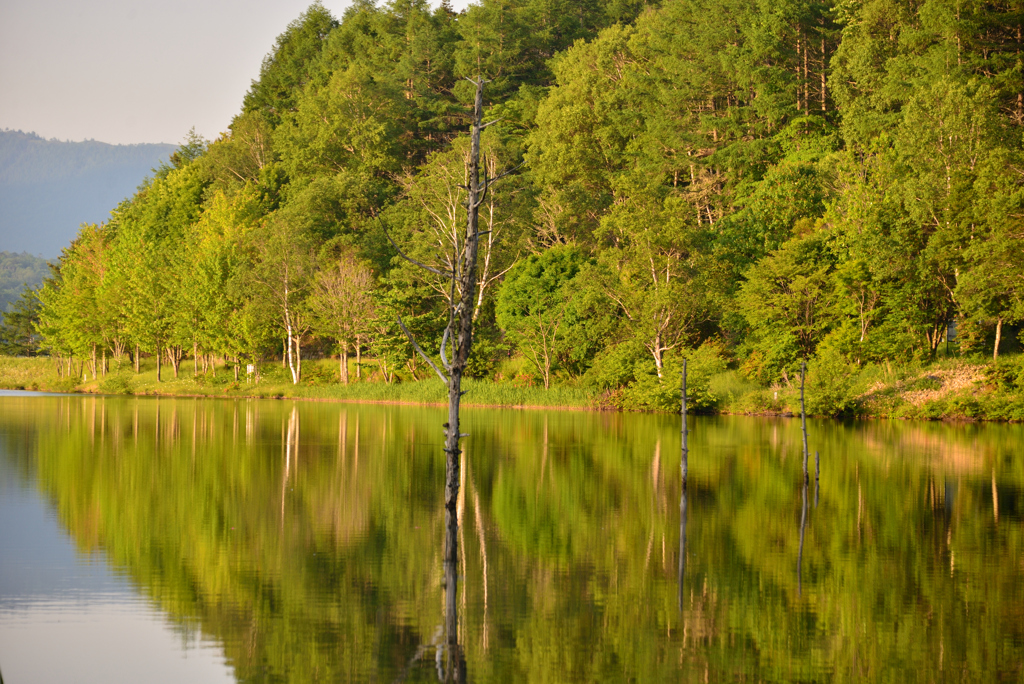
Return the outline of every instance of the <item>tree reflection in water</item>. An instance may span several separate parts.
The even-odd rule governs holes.
[[[683,608],[684,583],[686,564],[687,519],[687,488],[684,483],[681,490],[680,505],[680,518],[678,576],[678,607],[681,612]]]
[[[802,501],[798,557],[797,564],[797,592],[798,596],[802,596],[802,563],[806,523],[808,508],[808,484],[805,478],[802,488]]]
[[[444,568],[444,590],[445,596],[444,629],[445,637],[443,655],[438,662],[438,677],[440,681],[461,683],[466,681],[465,673],[466,667],[465,657],[459,644],[459,628],[457,598],[458,589],[459,531],[458,515],[446,507],[445,512]]]
[[[279,402],[60,397],[0,402],[0,454],[42,496],[85,554],[96,554],[135,582],[171,620],[220,644],[241,681],[434,681],[538,681],[697,680],[852,680],[864,672],[893,681],[925,680],[940,666],[973,681],[1019,680],[1024,640],[1020,609],[1024,602],[1024,459],[1018,458],[1023,426],[811,423],[814,442],[827,456],[828,482],[815,478],[815,510],[803,486],[797,527],[792,486],[802,474],[800,421],[724,418],[698,418],[689,439],[694,458],[684,490],[675,449],[658,448],[679,440],[679,417],[499,411],[467,412],[468,449],[462,455],[460,500],[451,517],[438,504],[438,483],[446,472],[436,427],[444,418],[440,409]],[[678,544],[665,546],[678,523]]]

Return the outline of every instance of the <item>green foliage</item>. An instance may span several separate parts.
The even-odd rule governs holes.
[[[668,356],[664,368],[664,378],[659,378],[653,370],[649,361],[638,364],[633,373],[634,381],[624,390],[621,401],[621,408],[631,410],[679,411],[681,407],[682,358],[687,359],[687,412],[708,413],[717,409],[722,398],[712,387],[712,379],[727,369],[718,344],[708,342],[693,350],[681,350]]]
[[[887,681],[930,681],[938,662],[971,682],[1015,678],[1022,658],[1019,604],[1024,533],[1019,524],[1024,466],[1010,455],[1022,441],[1022,426],[943,425],[898,421],[814,422],[812,447],[823,455],[819,492],[811,489],[805,526],[801,526],[799,420],[698,417],[691,421],[683,611],[690,627],[711,638],[694,640],[679,628],[679,417],[484,410],[466,411],[465,498],[460,537],[459,638],[470,681],[669,681],[749,679],[761,681],[860,680],[866,670]],[[434,681],[435,658],[414,658],[444,621],[438,559],[444,536],[436,485],[443,473],[440,408],[112,397],[6,398],[0,416],[6,443],[4,473],[42,496],[82,553],[98,550],[173,624],[191,626],[217,640],[240,679]],[[945,617],[927,629],[908,629],[940,611]],[[361,384],[384,397],[397,386]],[[296,425],[301,439],[289,443],[289,426]]]
[[[833,263],[826,247],[824,233],[816,232],[806,236],[793,238],[750,269],[737,297],[737,302],[751,330],[746,344],[764,360],[756,372],[764,379],[774,380],[781,375],[792,375],[799,366],[799,359],[810,358],[830,325],[831,291],[829,276]]]
[[[99,392],[106,394],[130,394],[134,393],[135,385],[129,372],[120,372],[110,375],[99,384]]]
[[[37,330],[41,305],[37,292],[27,287],[22,293],[19,299],[12,304],[7,311],[0,313],[0,354],[15,356],[32,356],[39,353],[41,340]]]
[[[419,0],[353,3],[338,21],[316,2],[280,34],[228,132],[210,144],[191,133],[172,158],[102,225],[85,225],[40,291],[39,336],[69,379],[93,372],[93,356],[123,362],[135,348],[177,366],[189,355],[198,366],[212,354],[269,368],[285,350],[369,351],[373,378],[395,384],[431,375],[396,323],[399,315],[429,354],[439,350],[450,289],[445,274],[466,226],[468,77],[484,76],[488,126],[481,139],[481,171],[493,181],[484,196],[471,376],[516,376],[516,383],[583,384],[603,394],[604,405],[668,410],[679,357],[714,341],[734,373],[693,392],[698,409],[792,411],[796,369],[811,362],[815,413],[1010,415],[1019,386],[1006,375],[976,408],[930,404],[911,393],[949,392],[948,388],[909,387],[908,378],[877,378],[888,390],[872,390],[867,377],[889,362],[914,373],[946,353],[946,329],[954,321],[961,331],[949,354],[1015,354],[1013,336],[1024,316],[1022,152],[1017,9],[1004,4],[780,2],[677,0],[662,3],[483,0],[460,13]],[[343,252],[366,269],[346,302],[374,302],[355,313],[325,306],[322,287]],[[512,359],[527,360],[534,370],[502,370]],[[392,240],[406,255],[437,270],[428,272],[399,257]],[[868,409],[854,398],[871,393]]]
[[[551,373],[559,366],[559,360],[567,351],[566,341],[571,339],[571,328],[582,323],[570,308],[570,301],[581,288],[582,283],[576,280],[588,259],[579,249],[569,246],[556,246],[520,261],[508,274],[496,300],[496,316],[497,322],[536,368],[546,388],[550,387]]]
[[[846,360],[839,350],[831,346],[823,346],[817,355],[808,365],[805,395],[806,410],[809,414],[831,417],[845,416],[856,407],[852,394],[853,378],[856,368]]]
[[[288,25],[284,33],[279,36],[272,51],[267,55],[262,64],[259,79],[254,81],[243,102],[243,112],[260,112],[276,125],[285,114],[294,108],[295,96],[310,78],[310,72],[321,52],[324,42],[331,30],[337,26],[337,22],[319,2],[314,2],[302,15]]]

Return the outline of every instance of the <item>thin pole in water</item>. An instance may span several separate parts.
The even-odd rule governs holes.
[[[688,434],[686,401],[687,397],[687,361],[684,357],[681,378],[681,488],[680,511],[680,540],[679,563],[678,592],[678,607],[681,612],[683,606],[683,586],[685,573],[686,559],[687,494],[688,458]]]
[[[818,505],[819,483],[820,477],[820,455],[818,451],[816,451],[816,469],[815,490],[815,494],[814,505],[816,509]]]
[[[809,482],[808,467],[808,444],[806,423],[805,400],[804,402],[805,384],[806,362],[801,362],[801,374],[800,397],[803,446],[803,466],[804,480],[805,484]]]
[[[805,480],[802,490],[802,503],[799,544],[797,573],[798,577],[798,596],[802,595],[802,555],[804,544],[805,530],[808,506],[808,485]]]
[[[688,470],[688,438],[687,415],[687,360],[683,358],[683,367],[681,379],[681,457],[681,479],[684,490],[687,484]]]
[[[683,606],[684,592],[683,594],[686,563],[687,521],[687,492],[684,484],[681,492],[680,507],[680,539],[677,598],[678,608],[682,612]]]

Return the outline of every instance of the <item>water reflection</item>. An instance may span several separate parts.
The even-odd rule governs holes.
[[[685,581],[686,558],[687,520],[687,494],[685,482],[682,487],[680,499],[679,549],[678,570],[678,589],[677,604],[680,611],[683,611],[684,579]]]
[[[442,409],[281,402],[32,397],[0,399],[0,450],[9,471],[42,497],[82,554],[101,558],[172,621],[196,626],[220,648],[239,681],[554,681],[750,679],[776,681],[875,678],[914,681],[945,670],[972,680],[1019,679],[1024,658],[1024,523],[1024,465],[1018,455],[1022,426],[950,426],[876,422],[856,426],[808,421],[816,445],[828,458],[823,476],[817,457],[813,515],[807,478],[802,481],[799,528],[793,484],[803,473],[800,421],[692,418],[686,487],[682,485],[679,417],[467,410],[459,502],[450,516],[443,506]]]
[[[445,648],[439,652],[438,663],[438,681],[461,683],[465,681],[466,661],[459,643],[459,627],[457,597],[458,591],[459,526],[457,516],[449,509],[445,508],[446,521],[445,525],[444,562],[444,622]]]
[[[802,488],[802,502],[799,541],[799,547],[797,565],[797,592],[798,596],[802,595],[802,563],[805,532],[808,509],[808,484],[805,478]]]

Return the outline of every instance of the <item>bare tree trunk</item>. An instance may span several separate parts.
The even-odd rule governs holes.
[[[292,314],[286,303],[284,312],[286,329],[285,348],[287,365],[291,373],[293,384],[298,384],[299,380],[300,370],[298,357],[298,348],[299,340],[296,332]],[[286,287],[285,294],[286,300],[288,296],[288,291]],[[296,353],[293,356],[293,347]]]
[[[157,378],[158,382],[162,382],[161,372],[162,368],[162,360],[163,350],[158,346],[156,355],[157,371]]]
[[[687,359],[684,358],[681,380],[681,411],[682,417],[681,424],[681,481],[684,493],[685,494],[688,475],[688,437],[687,414]]]
[[[166,350],[167,352],[169,362],[171,363],[175,379],[178,379],[180,362],[183,356],[183,352],[180,346],[174,345],[169,345]]]
[[[806,362],[802,362],[801,366],[800,383],[800,394],[801,420],[803,443],[803,472],[805,486],[808,481],[808,445],[806,423],[806,417],[804,395],[806,368]]]
[[[462,377],[471,351],[474,303],[477,285],[477,260],[479,241],[478,225],[479,209],[485,198],[487,187],[487,179],[481,185],[479,172],[480,140],[482,128],[483,91],[484,81],[482,76],[477,82],[471,138],[471,151],[468,176],[469,184],[467,203],[467,233],[465,238],[464,259],[452,277],[459,280],[461,299],[456,309],[458,328],[448,384],[449,394],[449,416],[445,449],[447,457],[446,470],[445,507],[454,515],[459,491],[460,419],[459,412],[462,393],[461,388]]]
[[[347,384],[349,383],[348,363],[348,346],[347,342],[342,342],[339,358],[340,368],[340,378],[342,383]]]
[[[194,374],[194,378],[198,376],[199,371],[198,364],[198,348],[197,341],[193,340],[193,356]]]
[[[993,354],[993,360],[996,360],[998,357],[999,346],[1001,341],[1001,331],[1003,322],[1003,318],[999,317],[997,321],[995,339]]]
[[[801,103],[800,84],[798,80],[796,88],[796,108],[799,112],[801,109]],[[796,50],[797,58],[800,58],[802,47],[802,34],[798,33],[797,39]],[[799,63],[796,69],[796,71],[799,80],[800,70]]]
[[[356,354],[356,376],[357,380],[361,380],[361,336],[357,335],[356,340],[355,348]]]
[[[416,350],[447,384],[449,414],[445,429],[446,471],[444,497],[446,532],[443,556],[445,575],[445,621],[448,661],[447,675],[450,680],[463,681],[465,668],[458,641],[458,628],[455,598],[457,582],[460,470],[460,406],[462,393],[461,384],[472,346],[474,303],[478,286],[477,260],[479,245],[479,208],[484,203],[489,183],[502,177],[480,179],[480,140],[482,128],[484,79],[475,81],[476,89],[468,171],[467,224],[464,244],[461,251],[456,243],[449,261],[451,271],[446,273],[417,262],[402,254],[407,259],[425,269],[448,278],[451,290],[449,318],[441,344],[441,365],[448,375],[423,351],[399,318],[398,322]],[[452,354],[449,362],[446,348],[450,342]]]
[[[821,71],[820,76],[821,86],[821,96],[820,103],[822,112],[826,112],[826,68],[827,64],[825,48],[826,49],[824,37],[821,40]]]
[[[139,346],[137,342],[135,345],[134,363],[135,369],[135,373],[139,374],[140,372]]]
[[[804,97],[803,108],[804,113],[807,114],[809,110],[808,109],[809,84],[808,75],[808,49],[806,35],[804,35],[803,56],[803,93]]]

